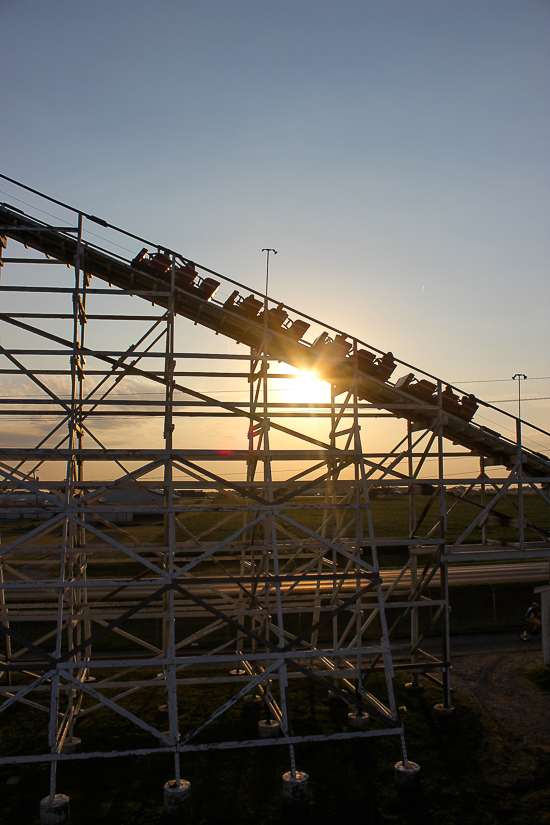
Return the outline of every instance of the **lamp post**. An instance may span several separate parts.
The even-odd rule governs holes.
[[[521,419],[521,381],[527,379],[527,376],[524,374],[518,374],[513,375],[513,380],[518,380],[518,419]]]
[[[266,264],[266,278],[265,295],[267,300],[268,287],[269,269],[269,256],[271,252],[276,255],[277,254],[277,250],[270,248],[265,248],[261,251],[267,253]]]
[[[277,254],[277,250],[270,248],[265,248],[261,251],[267,253],[266,260],[266,280],[265,284],[264,307],[264,345],[265,353],[267,356],[268,330],[268,292],[269,270],[269,259],[270,253]]]
[[[277,250],[270,248],[265,248],[261,251],[267,253],[266,260],[266,276],[264,300],[263,323],[263,343],[262,347],[263,353],[262,379],[263,389],[263,405],[264,417],[262,426],[263,428],[263,442],[264,448],[268,449],[268,439],[267,432],[268,426],[267,422],[268,418],[267,379],[267,374],[269,366],[268,361],[268,293],[269,271],[269,263],[270,253],[277,254]]]

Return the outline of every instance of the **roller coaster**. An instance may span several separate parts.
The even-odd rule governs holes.
[[[338,386],[340,393],[349,390],[356,381],[358,397],[421,426],[429,428],[431,420],[436,421],[440,407],[444,410],[443,435],[451,441],[510,469],[518,459],[516,443],[499,433],[472,420],[481,401],[436,378],[418,380],[410,371],[391,384],[390,378],[398,365],[392,354],[355,347],[346,334],[323,331],[311,344],[303,340],[310,326],[305,316],[292,311],[281,302],[270,308],[267,297],[253,291],[245,297],[236,288],[222,304],[215,296],[220,284],[219,275],[170,250],[160,247],[149,250],[145,247],[129,262],[88,242],[81,246],[80,266],[88,277],[94,276],[131,293],[159,293],[155,302],[167,308],[171,284],[172,260],[177,262],[174,268],[176,313],[235,341],[257,349],[266,340],[267,354],[300,369],[314,371],[317,376]],[[75,235],[41,222],[3,203],[0,207],[0,233],[69,266],[74,266],[77,252]],[[547,477],[550,473],[550,459],[541,453],[522,447],[521,461],[524,473],[533,477]],[[108,227],[107,222],[94,216],[86,216],[93,222]]]
[[[50,794],[44,801],[48,815],[56,811],[56,765],[64,760],[173,753],[175,779],[165,785],[165,810],[185,809],[188,787],[181,779],[180,760],[197,751],[283,744],[289,747],[290,771],[283,778],[284,795],[307,800],[307,776],[296,769],[295,745],[339,739],[395,736],[403,759],[395,767],[396,783],[413,778],[418,767],[408,760],[394,677],[396,669],[411,674],[411,689],[421,690],[421,678],[442,690],[442,713],[452,713],[450,676],[449,565],[471,562],[474,576],[480,562],[506,559],[508,576],[515,561],[549,558],[550,457],[527,446],[550,434],[394,356],[184,256],[0,175],[19,194],[40,199],[23,210],[11,202],[0,203],[0,266],[48,263],[61,265],[63,287],[44,279],[0,284],[3,362],[0,375],[22,379],[14,396],[0,398],[0,417],[7,425],[0,451],[0,516],[7,524],[0,548],[0,641],[0,713],[27,706],[50,719],[41,729],[43,744],[0,757],[0,765],[38,761],[50,762]],[[348,706],[347,730],[294,729],[293,691],[306,682]],[[273,403],[279,378],[274,361],[313,374],[330,384],[330,404]],[[249,449],[211,449],[193,441],[192,426],[180,428],[182,448],[173,441],[176,416],[222,418],[242,439],[247,425]],[[242,345],[241,354],[180,353],[175,348],[175,315]],[[129,436],[130,447],[105,446],[94,429],[94,415],[110,419],[119,438],[121,416],[149,417],[151,442]],[[139,744],[128,735],[94,750],[85,719],[105,707],[120,723],[139,728]],[[398,485],[407,511],[396,537],[373,517],[372,494]],[[226,742],[220,718],[244,701],[264,714],[255,739],[247,731]],[[407,428],[398,444],[375,454],[364,449],[361,432],[366,418],[389,418],[393,432]],[[187,717],[187,690],[225,683],[221,703]],[[250,400],[232,402],[179,377],[235,380]],[[108,322],[118,323],[144,322],[147,330],[125,350],[110,350]],[[142,719],[131,700],[138,691],[163,696],[170,729],[164,731],[154,708]],[[107,315],[90,312],[117,295],[153,304],[138,315],[128,309]],[[121,526],[120,516],[158,519],[163,537]],[[453,479],[445,470],[443,458],[457,458],[475,470]],[[134,376],[164,397],[137,389],[117,395],[121,380]],[[207,357],[216,371],[181,370],[182,360]],[[8,241],[40,254],[39,259],[7,257]],[[423,640],[437,628],[442,642],[439,656],[423,649]],[[482,412],[499,413],[500,430],[485,426]],[[234,359],[246,372],[230,372],[222,359]],[[459,507],[467,514],[450,530],[447,525]],[[44,220],[54,204],[66,218]],[[220,738],[200,738],[208,726]],[[17,422],[39,420],[37,431]],[[133,503],[120,503],[128,493],[138,496]],[[411,625],[403,641],[404,619]]]

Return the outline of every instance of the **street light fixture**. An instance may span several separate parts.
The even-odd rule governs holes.
[[[518,380],[518,419],[521,419],[521,381],[527,379],[527,375],[518,373],[512,376],[513,380]]]
[[[266,279],[265,284],[264,307],[264,345],[266,356],[267,354],[268,319],[268,292],[269,270],[269,259],[270,253],[277,254],[277,250],[270,248],[265,248],[261,251],[267,253],[266,260]]]
[[[261,251],[267,253],[266,268],[266,281],[265,294],[267,298],[268,288],[269,266],[269,255],[271,251],[274,255],[278,254],[276,249],[271,248],[265,248]]]

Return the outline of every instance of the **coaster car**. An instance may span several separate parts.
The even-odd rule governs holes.
[[[469,422],[478,408],[477,399],[472,395],[467,395],[460,398],[453,390],[449,384],[441,393],[441,401],[443,410]],[[417,381],[413,373],[409,373],[399,378],[394,388],[402,390],[415,397],[434,405],[438,405],[437,386],[431,382],[426,380]]]
[[[462,397],[458,409],[455,413],[456,415],[466,421],[471,421],[479,406],[476,398],[473,394],[469,394]]]
[[[205,300],[209,300],[217,290],[221,283],[212,278],[208,277],[201,280],[199,284],[197,285],[197,289],[201,296]]]
[[[357,354],[358,365],[358,369],[365,374],[373,376],[384,382],[387,381],[397,366],[395,361],[391,352],[386,353],[382,356],[377,358],[375,354],[366,350],[359,350]]]
[[[147,248],[142,248],[138,254],[132,259],[131,266],[135,268],[150,274],[165,275],[171,266],[171,259],[166,253],[159,251],[148,257]]]
[[[194,265],[188,262],[185,263],[185,264],[176,268],[175,275],[175,283],[178,288],[187,289],[193,285],[197,276],[197,271]]]
[[[311,325],[300,319],[298,319],[288,325],[286,321],[281,329],[290,339],[297,342],[300,341]]]
[[[268,310],[268,325],[269,329],[280,329],[288,318],[288,313],[283,309],[283,305],[280,304],[276,307]],[[263,324],[264,322],[264,311],[262,311],[259,316],[259,322]]]

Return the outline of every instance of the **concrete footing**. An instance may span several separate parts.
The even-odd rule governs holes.
[[[71,754],[76,752],[79,748],[81,744],[81,739],[77,737],[73,736],[74,737],[66,737],[62,747],[61,752],[65,754]]]
[[[419,683],[410,682],[405,684],[405,689],[409,694],[414,695],[421,695],[424,691],[424,686]]]
[[[164,809],[165,813],[171,816],[182,818],[189,814],[191,802],[191,783],[185,780],[179,780],[179,786],[176,780],[171,780],[164,785]]]
[[[419,775],[420,769],[419,765],[411,761],[408,761],[408,767],[404,766],[403,762],[399,761],[394,768],[394,784],[399,789],[406,789],[415,787],[419,781]]]
[[[64,825],[69,822],[69,818],[70,808],[69,803],[70,801],[68,796],[61,794],[56,794],[52,801],[48,796],[40,801],[40,825]]]
[[[444,718],[448,718],[454,714],[455,708],[452,706],[447,707],[443,704],[436,704],[433,708],[434,712],[437,717]]]
[[[283,784],[283,800],[290,805],[306,805],[309,801],[309,774],[297,771],[294,778],[290,772],[285,773],[282,778]]]
[[[251,694],[247,694],[244,698],[244,703],[249,706],[254,707],[256,706],[259,707],[263,704],[263,700],[261,696]]]
[[[268,722],[265,720],[260,720],[258,724],[258,733],[260,738],[277,738],[280,733],[280,728],[277,722],[272,720]]]
[[[348,716],[348,725],[350,730],[354,730],[365,731],[370,729],[370,715],[365,713],[361,714],[349,713]]]

